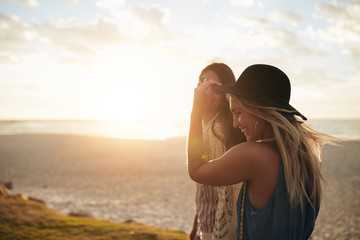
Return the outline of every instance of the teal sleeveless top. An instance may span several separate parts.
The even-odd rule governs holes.
[[[290,205],[284,174],[284,170],[282,160],[280,158],[278,176],[275,188],[269,201],[261,210],[255,210],[252,206],[249,199],[247,190],[245,193],[244,218],[243,222],[244,230],[244,240],[293,240],[308,239],[312,233],[319,210],[319,206],[314,209],[303,195],[303,210],[300,206],[293,207]],[[237,203],[237,211],[238,215],[236,232],[239,240],[240,236],[239,230],[241,214],[240,214],[243,190],[242,186]],[[310,197],[311,190],[309,177],[307,175],[306,190]]]

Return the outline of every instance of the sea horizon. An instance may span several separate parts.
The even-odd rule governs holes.
[[[171,120],[167,121],[161,120],[114,120],[92,119],[0,119],[0,135],[29,134],[66,134],[104,137],[122,139],[136,139],[159,140],[164,140],[176,137],[182,137],[187,136],[189,127],[189,120]],[[346,140],[360,140],[360,119],[320,119],[311,119],[306,122],[308,125],[318,131]]]

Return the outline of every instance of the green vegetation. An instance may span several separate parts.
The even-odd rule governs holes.
[[[38,240],[40,239],[51,240],[114,240],[118,239],[125,240],[184,240],[189,238],[186,233],[174,230],[158,228],[137,223],[118,223],[109,221],[90,218],[72,217],[63,215],[49,208],[42,204],[32,201],[26,200],[20,197],[12,197],[10,198],[0,197],[0,240]]]

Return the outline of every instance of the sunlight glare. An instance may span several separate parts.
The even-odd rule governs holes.
[[[169,121],[163,121],[155,121],[153,122],[148,130],[148,135],[149,133],[150,138],[158,140],[164,140],[168,138],[173,136],[174,132],[174,128],[173,124]]]

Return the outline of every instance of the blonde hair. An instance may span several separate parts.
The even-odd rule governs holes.
[[[321,147],[326,143],[336,143],[336,138],[330,136],[317,131],[311,128],[302,122],[289,111],[273,107],[263,106],[248,98],[244,97],[238,97],[244,110],[266,121],[270,124],[283,162],[285,179],[290,202],[294,206],[300,204],[303,208],[303,195],[313,207],[320,205],[322,189],[321,182],[327,184],[326,180],[321,172]],[[310,180],[311,194],[309,196],[306,190],[306,184],[307,174]]]

